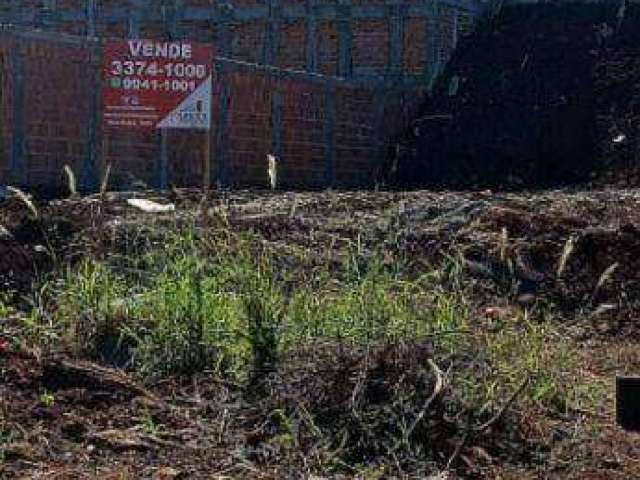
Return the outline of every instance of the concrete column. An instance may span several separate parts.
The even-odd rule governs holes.
[[[441,68],[439,59],[440,47],[440,8],[438,0],[434,0],[429,3],[429,13],[425,21],[425,27],[426,31],[425,40],[425,70],[424,75],[429,89],[431,89],[435,80],[439,73]]]
[[[90,63],[93,71],[92,78],[92,87],[89,92],[90,98],[90,106],[91,110],[89,123],[87,127],[87,151],[85,155],[82,170],[80,177],[80,188],[85,191],[94,191],[98,188],[99,180],[98,135],[99,128],[102,118],[101,112],[102,94],[102,51],[101,46],[97,43],[91,44]]]
[[[217,8],[216,15],[216,26],[218,37],[219,45],[217,45],[217,50],[219,56],[226,57],[230,57],[232,53],[232,38],[231,25],[233,18],[233,5],[226,3],[218,3],[215,8]]]
[[[161,5],[161,11],[164,27],[165,35],[170,39],[175,39],[180,38],[178,30],[178,17],[182,8],[182,0],[173,0],[172,4],[168,5]]]
[[[129,6],[130,6],[128,30],[128,38],[135,38],[140,37],[144,12],[148,12],[152,7],[148,0],[130,0]]]
[[[85,8],[86,10],[86,16],[87,28],[86,32],[88,37],[95,37],[97,34],[97,0],[86,0]]]
[[[338,33],[338,62],[337,75],[341,77],[350,77],[352,74],[352,36],[353,38],[351,11],[352,11],[351,0],[339,0],[339,3],[336,7],[337,16],[336,21]]]
[[[54,29],[57,19],[57,7],[56,0],[44,0],[40,7],[37,17],[36,21],[39,27],[48,30]]]
[[[403,70],[404,32],[405,28],[406,6],[400,1],[394,0],[389,4],[388,14],[390,47],[389,72],[394,75],[400,75]]]
[[[335,168],[336,154],[335,135],[337,111],[336,90],[328,85],[325,90],[325,116],[324,133],[325,155],[325,184],[327,188],[331,188],[335,183]]]
[[[316,11],[317,7],[317,0],[307,0],[306,7],[307,14],[306,17],[306,39],[305,37],[306,71],[315,73],[318,69],[318,50],[317,27],[317,15]]]
[[[158,188],[165,191],[168,187],[169,178],[168,167],[168,141],[169,129],[161,129],[160,134],[160,152],[158,174]]]
[[[374,93],[375,115],[374,131],[375,133],[375,141],[377,144],[377,152],[381,159],[386,154],[385,149],[385,139],[389,138],[389,133],[384,131],[385,125],[385,112],[386,102],[389,96],[389,92],[385,89],[377,86]]]
[[[217,164],[217,173],[216,178],[218,186],[226,186],[229,181],[227,169],[228,143],[228,127],[229,121],[231,92],[229,83],[226,78],[224,64],[221,62],[215,62],[215,77],[220,84],[219,109],[219,116],[217,120],[217,127],[215,143],[215,156]]]
[[[24,61],[20,47],[16,44],[11,52],[10,57],[12,71],[13,97],[12,128],[13,126],[12,153],[10,167],[10,171],[11,181],[21,186],[28,184],[28,175],[25,151],[25,83]]]
[[[282,156],[282,118],[283,98],[280,81],[276,85],[272,92],[271,101],[271,115],[272,137],[272,153],[278,157]]]
[[[281,8],[280,0],[268,0],[268,6],[269,10],[268,14],[267,27],[265,33],[265,39],[263,53],[263,63],[267,65],[274,65],[277,59],[277,55],[279,48],[281,17]]]
[[[458,31],[459,15],[459,11],[457,8],[453,10],[453,19],[452,40],[452,44],[454,51],[457,47],[458,41],[459,36]]]

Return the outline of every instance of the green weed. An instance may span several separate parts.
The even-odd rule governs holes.
[[[148,275],[144,278],[137,268],[125,275],[121,262],[116,265],[86,262],[67,270],[61,282],[45,283],[37,296],[31,325],[41,338],[55,337],[81,354],[104,358],[106,338],[113,344],[118,339],[131,345],[131,362],[144,376],[159,376],[177,372],[187,373],[208,369],[245,378],[249,371],[259,372],[273,368],[280,354],[303,345],[325,340],[364,344],[415,339],[441,331],[460,329],[466,315],[458,300],[442,292],[425,291],[433,276],[412,282],[401,279],[398,268],[385,266],[378,256],[349,255],[342,270],[317,269],[309,281],[292,289],[286,272],[277,270],[273,254],[255,248],[250,238],[199,238],[190,230],[169,238],[162,248],[130,261],[137,267],[144,263]],[[448,337],[443,343],[454,349]]]
[[[16,440],[17,436],[16,431],[0,428],[0,463],[5,461],[7,456],[7,448]]]
[[[40,404],[47,408],[50,408],[54,406],[56,402],[56,399],[54,394],[48,391],[44,391],[44,392],[40,394],[39,399]]]
[[[532,322],[525,313],[504,324],[498,331],[487,332],[475,338],[477,353],[484,361],[485,368],[481,373],[475,372],[473,376],[466,379],[467,384],[476,392],[469,392],[469,398],[478,401],[483,400],[496,405],[528,377],[530,381],[524,397],[524,403],[541,405],[556,411],[566,412],[573,382],[566,372],[572,371],[575,361],[571,351],[565,344],[564,340],[553,327],[546,323]]]
[[[61,281],[44,283],[36,295],[37,316],[31,318],[31,326],[38,328],[38,334],[54,338],[58,338],[78,355],[85,355],[91,357],[99,357],[101,353],[101,342],[108,337],[117,336],[118,328],[118,319],[126,316],[128,295],[130,291],[124,280],[104,264],[86,260],[74,268],[68,267]]]
[[[10,314],[12,310],[9,304],[8,297],[6,294],[0,293],[0,317],[6,317]]]

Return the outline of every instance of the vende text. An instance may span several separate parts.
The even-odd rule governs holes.
[[[158,42],[133,40],[128,42],[130,55],[133,57],[153,57],[175,59],[192,59],[192,45],[188,43],[172,42]]]

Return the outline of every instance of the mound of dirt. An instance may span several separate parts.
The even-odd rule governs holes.
[[[459,387],[453,388],[457,368],[487,376],[487,367],[475,348],[443,357],[436,352],[442,336],[411,342],[356,348],[325,342],[292,351],[245,386],[208,374],[163,379],[143,385],[137,376],[59,352],[52,356],[25,348],[18,334],[25,328],[17,311],[0,318],[0,432],[13,432],[0,440],[0,478],[35,478],[43,471],[60,478],[211,478],[212,472],[235,478],[293,478],[309,465],[339,459],[336,470],[371,460],[372,470],[390,478],[400,476],[381,471],[373,461],[386,456],[421,479],[451,463],[466,478],[528,478],[542,473],[553,478],[587,478],[637,478],[637,439],[613,428],[613,401],[593,389],[603,407],[597,412],[570,411],[564,406],[550,418],[542,411],[494,410],[464,402]],[[304,192],[213,191],[205,199],[198,191],[180,191],[170,199],[146,191],[145,198],[176,204],[174,213],[145,213],[127,204],[125,193],[39,203],[37,221],[23,204],[0,203],[0,223],[6,225],[5,243],[0,243],[0,274],[19,267],[20,255],[33,256],[44,241],[62,266],[85,257],[117,264],[120,258],[163,248],[163,240],[185,224],[201,233],[231,228],[235,232],[251,232],[259,244],[269,248],[295,285],[297,271],[308,271],[328,259],[337,263],[356,247],[361,258],[377,256],[397,264],[408,279],[436,272],[441,283],[456,281],[465,290],[472,336],[497,333],[492,316],[519,329],[519,318],[563,325],[561,342],[584,342],[585,376],[609,381],[614,371],[637,371],[640,297],[640,189],[586,191],[500,192]],[[597,437],[573,437],[577,422],[601,429]],[[390,438],[410,442],[403,452]],[[449,389],[437,385],[446,377],[452,380]],[[449,279],[448,269],[460,271]]]
[[[0,287],[3,290],[9,290],[17,284],[21,285],[28,281],[32,278],[34,271],[34,265],[32,257],[29,251],[10,237],[0,238]]]
[[[15,231],[15,227],[23,224],[26,217],[22,216],[18,219],[8,213],[12,211],[7,205],[2,210],[3,215],[0,218],[0,288],[5,291],[8,291],[28,283],[35,273],[33,257],[30,251],[16,236]],[[6,220],[12,220],[10,225]]]
[[[640,118],[640,5],[616,2],[563,3],[556,4],[510,5],[480,24],[475,34],[462,43],[403,142],[407,146],[395,157],[395,183],[404,186],[444,185],[453,186],[488,185],[510,187],[564,185],[601,179],[610,183],[636,185],[640,183],[637,134]]]

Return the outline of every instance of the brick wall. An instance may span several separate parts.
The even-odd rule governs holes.
[[[70,20],[60,19],[60,29],[70,34],[77,35],[84,35],[86,32],[86,21],[80,20]],[[56,0],[55,4],[57,11],[79,11],[85,9],[86,0]]]
[[[370,74],[385,73],[389,65],[390,46],[389,29],[386,21],[382,20],[362,20],[354,22],[353,27],[353,48],[352,53],[353,73],[358,74]]]
[[[17,42],[17,46],[25,50],[24,54],[29,60],[24,64],[25,120],[25,133],[26,163],[29,184],[37,186],[50,184],[55,182],[65,164],[69,164],[75,171],[80,171],[83,159],[87,153],[86,128],[90,120],[92,94],[89,81],[91,70],[86,67],[90,65],[89,50],[77,47],[58,46],[40,42],[28,44]],[[64,58],[64,62],[51,61]]]
[[[273,88],[268,78],[258,75],[238,72],[234,72],[227,75],[217,77],[216,82],[220,87],[225,82],[230,90],[228,120],[225,132],[225,140],[224,165],[226,182],[233,185],[244,185],[254,183],[265,184],[264,180],[266,171],[266,153],[272,151],[271,142],[271,96]],[[214,154],[214,168],[219,169],[221,161]]]
[[[231,26],[232,41],[231,44],[231,57],[257,63],[262,61],[263,55],[265,30],[266,26],[263,21],[251,21]]]
[[[217,136],[218,129],[222,128],[227,150],[223,160],[227,183],[235,186],[268,185],[266,154],[275,152],[280,160],[278,171],[280,184],[285,187],[324,187],[332,176],[334,185],[345,187],[371,186],[393,134],[403,128],[410,113],[403,110],[399,95],[381,90],[377,92],[367,87],[357,87],[345,82],[321,82],[309,79],[304,75],[289,71],[290,78],[283,78],[282,70],[245,68],[238,63],[238,70],[216,77],[217,85],[228,85],[230,94],[228,124],[224,127],[214,122],[213,138]],[[220,160],[214,156],[214,169],[221,169]],[[234,64],[230,62],[224,66],[228,69]],[[219,98],[214,98],[214,103],[220,104]]]
[[[337,186],[369,186],[394,130],[402,129],[405,123],[399,103],[393,93],[332,78],[227,60],[217,60],[222,69],[214,77],[213,102],[213,128],[210,134],[213,179],[220,177],[230,186],[267,185],[266,154],[275,152],[280,159],[279,177],[281,185],[287,187],[323,187],[332,178]],[[63,165],[69,165],[80,179],[93,174],[94,185],[108,162],[111,166],[114,186],[129,187],[137,181],[155,187],[160,177],[159,163],[161,139],[159,132],[118,131],[104,132],[98,127],[92,137],[91,125],[100,117],[95,108],[100,65],[100,45],[70,38],[57,42],[46,36],[16,34],[0,36],[0,80],[2,87],[0,135],[0,183],[16,183],[43,190],[64,188]],[[168,136],[168,179],[179,185],[201,185],[204,171],[205,132],[169,131]],[[14,93],[12,55],[20,58],[23,66],[23,151],[16,170],[9,172],[14,126]]]
[[[282,175],[289,184],[304,182],[311,186],[321,186],[325,184],[327,172],[326,162],[327,148],[325,143],[327,112],[327,92],[321,87],[293,81],[287,81],[278,86],[282,92],[282,146],[281,150],[282,162]]]
[[[319,25],[317,36],[318,36],[318,47],[317,51],[318,61],[318,71],[326,75],[336,75],[338,72],[338,31],[335,22],[325,21],[321,21]]]
[[[426,22],[424,19],[414,19],[408,19],[404,34],[403,64],[406,72],[410,74],[423,74],[426,66],[424,49],[428,48],[427,43],[428,42]]]
[[[278,52],[275,63],[282,68],[290,68],[300,70],[306,69],[306,52],[305,48],[306,30],[305,22],[301,21],[291,21],[283,24],[280,30],[280,34]]]
[[[334,0],[272,0],[275,10],[271,9],[269,0],[230,0],[228,9],[221,3],[204,0],[128,0],[96,0],[95,31],[99,36],[124,37],[133,34],[148,37],[160,37],[171,34],[195,41],[216,43],[222,55],[239,60],[262,63],[266,58],[274,65],[284,68],[308,69],[312,57],[317,71],[327,75],[339,74],[340,41],[348,51],[349,75],[384,75],[392,68],[392,34],[394,18],[401,11],[402,23],[399,41],[401,71],[408,75],[422,76],[428,69],[429,47],[428,17],[435,15],[439,57],[430,61],[446,61],[454,47],[456,27],[460,36],[471,31],[482,0],[441,0],[435,3],[431,0],[404,0],[397,4],[401,7],[397,12],[388,0],[351,0],[345,3]],[[52,31],[84,36],[92,29],[87,0],[4,0],[0,4],[0,22],[33,26]],[[309,31],[311,18],[315,18],[315,35]],[[346,21],[350,28],[340,30],[339,25]],[[267,48],[274,53],[267,58]],[[273,41],[275,45],[267,46],[268,41]],[[54,5],[53,11],[45,5]]]
[[[275,152],[281,154],[280,178],[288,186],[322,186],[330,179],[343,186],[368,186],[395,132],[402,129],[407,108],[418,104],[415,86],[406,104],[403,95],[382,86],[427,81],[426,74],[449,59],[458,38],[472,30],[476,13],[464,9],[462,3],[432,3],[428,0],[408,0],[394,5],[385,0],[339,2],[335,0],[279,0],[275,3],[255,0],[232,0],[230,10],[208,0],[153,0],[143,12],[130,0],[96,0],[95,24],[91,23],[87,0],[5,0],[0,3],[0,24],[8,19],[17,24],[30,25],[49,32],[49,39],[16,40],[0,33],[0,184],[8,181],[12,157],[20,160],[10,180],[38,187],[54,187],[63,183],[62,167],[67,163],[76,171],[97,179],[107,163],[113,164],[113,182],[124,186],[138,180],[151,186],[159,182],[160,135],[156,132],[107,134],[90,125],[99,123],[95,110],[99,54],[88,47],[93,40],[84,37],[93,28],[100,37],[124,37],[136,32],[143,37],[163,37],[170,34],[196,41],[214,43],[219,56],[233,59],[218,77],[213,98],[213,128],[210,134],[212,175],[234,185],[266,184],[266,153]],[[205,134],[176,131],[168,133],[168,177],[177,184],[196,185],[203,179]],[[24,118],[21,135],[14,135],[15,91],[11,51],[23,58],[25,80],[23,84]],[[310,68],[324,76],[313,79],[302,74],[282,75],[267,68],[240,68],[238,60],[260,64],[268,61],[279,67],[301,71]],[[75,35],[74,40],[55,41],[57,32]],[[17,137],[22,138],[22,152],[11,153]],[[422,8],[428,4],[432,17],[425,17]],[[210,19],[194,17],[214,10]],[[342,82],[333,76],[348,77]],[[54,4],[54,11],[43,7]]]
[[[2,84],[2,100],[0,104],[1,133],[2,139],[0,166],[3,178],[19,183],[24,183],[37,188],[59,183],[63,166],[67,164],[77,171],[81,169],[82,163],[87,154],[86,131],[90,118],[92,93],[90,79],[92,75],[90,51],[80,46],[60,45],[42,41],[24,41],[0,34],[0,80]],[[21,146],[23,154],[18,157],[19,162],[14,172],[8,172],[12,161],[14,142]],[[19,130],[15,116],[15,107],[19,95],[22,99],[22,120]],[[24,79],[18,83],[14,76],[19,68]]]

